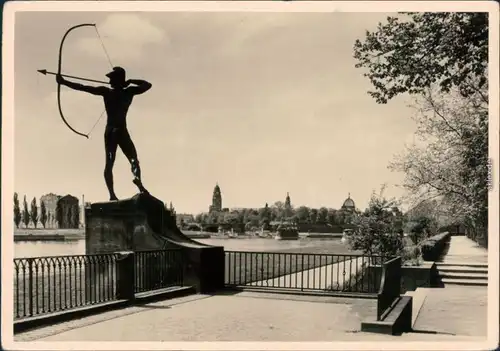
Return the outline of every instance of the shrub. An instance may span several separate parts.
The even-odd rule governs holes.
[[[33,224],[36,229],[37,227],[38,220],[39,218],[38,213],[38,209],[36,201],[36,198],[34,197],[31,203],[31,210],[29,213],[29,215]]]
[[[428,238],[420,243],[420,247],[422,254],[422,258],[426,261],[434,261],[438,260],[443,253],[446,244],[450,237],[450,232],[444,232],[446,233],[441,233]]]
[[[14,215],[14,222],[16,226],[18,229],[22,219],[18,195],[17,193],[14,193],[14,209],[13,207]]]
[[[400,213],[394,210],[396,207],[396,201],[392,199],[386,199],[383,195],[384,188],[383,186],[379,194],[372,193],[368,208],[361,214],[353,219],[353,223],[356,228],[349,237],[348,244],[352,250],[361,250],[364,254],[373,255],[377,255],[394,257],[400,254],[404,246],[402,232],[402,221]]]
[[[419,246],[417,245],[413,245],[411,246],[407,246],[403,249],[402,254],[402,258],[403,262],[405,265],[414,266],[419,266],[420,264],[421,254],[421,250]]]
[[[26,196],[24,196],[23,205],[22,216],[22,220],[25,226],[25,228],[28,228],[31,218],[30,217],[30,213],[28,209],[28,205],[27,203]]]

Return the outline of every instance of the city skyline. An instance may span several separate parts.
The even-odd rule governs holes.
[[[295,204],[291,199],[290,192],[287,192],[285,197],[281,200],[276,200],[264,202],[262,206],[258,207],[238,206],[228,207],[224,206],[223,197],[219,200],[221,204],[220,209],[214,209],[214,212],[219,212],[227,209],[230,211],[237,211],[249,209],[257,209],[264,208],[266,204],[270,207],[279,202],[287,206],[287,202],[292,210],[303,206],[310,207],[300,204]],[[67,194],[61,195],[50,192],[43,195],[36,199],[39,210],[43,200],[46,206],[48,205],[47,198],[60,198],[69,196],[74,197],[77,199],[83,215],[83,209],[86,204],[90,204],[90,202],[84,200],[86,196],[83,194],[79,197],[73,194]],[[332,205],[325,205],[317,207],[315,209],[325,208],[338,210],[344,205],[347,200],[351,200],[355,204],[356,202],[351,197],[349,192],[347,196],[342,202],[342,205],[338,206]],[[191,213],[187,212],[178,213],[185,215],[195,215],[209,212],[214,203],[214,197],[212,197],[212,205],[209,201],[205,211]],[[33,198],[26,195],[17,193],[19,197],[18,199],[21,205],[25,195],[29,207]],[[172,201],[163,201],[166,206],[173,206],[174,210],[176,210],[175,205]],[[221,189],[217,182],[215,188]],[[214,190],[214,196],[215,194],[215,189]]]
[[[373,191],[378,191],[383,183],[389,184],[385,195],[400,197],[405,193],[396,187],[404,177],[386,168],[396,152],[402,152],[406,142],[412,142],[415,126],[404,97],[386,105],[378,105],[368,94],[369,82],[354,65],[352,50],[354,42],[388,15],[384,13],[203,13],[96,13],[25,12],[16,14],[15,133],[15,191],[38,197],[47,192],[84,194],[89,202],[108,201],[103,175],[104,164],[103,135],[105,117],[97,124],[88,140],[71,133],[60,119],[57,108],[54,77],[40,75],[35,71],[41,68],[54,69],[60,36],[73,23],[96,22],[113,64],[126,67],[129,77],[151,80],[152,90],[134,99],[128,118],[129,130],[138,151],[145,185],[152,194],[167,202],[172,201],[179,212],[195,213],[205,211],[215,181],[224,184],[225,207],[257,207],[282,197],[288,191],[293,193],[295,202],[311,207],[331,206],[342,203],[349,191],[360,208],[365,208]],[[98,79],[110,68],[94,31],[85,29],[71,35],[65,47],[63,72]],[[89,132],[102,110],[102,101],[98,98],[62,88],[62,105],[66,118],[78,130]],[[129,198],[136,193],[128,161],[118,152],[114,175],[118,198]],[[31,30],[33,21],[50,24],[35,32]],[[43,181],[34,181],[34,177],[43,175]],[[134,25],[142,31],[129,31]],[[31,60],[36,51],[37,61]],[[147,57],[139,53],[148,51]]]

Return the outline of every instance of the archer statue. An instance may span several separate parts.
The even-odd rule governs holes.
[[[60,73],[56,74],[56,80],[58,84],[64,85],[72,89],[103,97],[107,118],[107,122],[104,135],[106,159],[104,174],[106,185],[108,189],[111,201],[118,200],[114,191],[113,176],[113,169],[118,145],[130,163],[134,177],[133,182],[139,189],[140,193],[148,193],[142,184],[140,167],[136,149],[127,129],[126,119],[128,110],[135,95],[139,95],[144,93],[152,87],[151,83],[144,80],[132,79],[126,79],[126,71],[121,67],[114,67],[112,71],[106,75],[109,79],[110,88],[103,86],[90,86],[68,81]]]

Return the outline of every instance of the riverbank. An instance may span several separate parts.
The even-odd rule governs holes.
[[[14,242],[27,241],[69,241],[80,240],[85,239],[85,234],[84,229],[42,229],[14,229]]]
[[[14,234],[14,242],[31,241],[72,241],[85,239],[85,231],[83,228],[75,229],[42,229],[15,229]],[[185,235],[193,239],[273,239],[275,236],[262,237],[250,234],[243,234],[232,236],[218,234],[214,233],[195,231],[182,231]],[[342,233],[299,233],[299,239],[338,239],[342,238]]]
[[[341,239],[343,236],[343,234],[341,233],[299,233],[299,237],[314,239]]]
[[[14,232],[14,242],[31,241],[66,241],[85,240],[85,231],[83,228],[77,229],[45,229],[16,229]],[[185,234],[189,237],[195,239],[206,239],[211,238],[210,233],[204,232],[186,231]]]

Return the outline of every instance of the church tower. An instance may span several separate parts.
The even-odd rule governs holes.
[[[286,197],[284,206],[285,216],[286,218],[291,217],[293,213],[292,210],[291,201],[288,191]]]
[[[209,212],[218,212],[222,211],[222,202],[221,191],[219,186],[217,182],[215,187],[214,187],[212,199],[212,204],[209,208]]]
[[[290,197],[288,191],[287,194],[285,201],[285,208],[286,210],[290,210],[291,208],[291,202]]]

